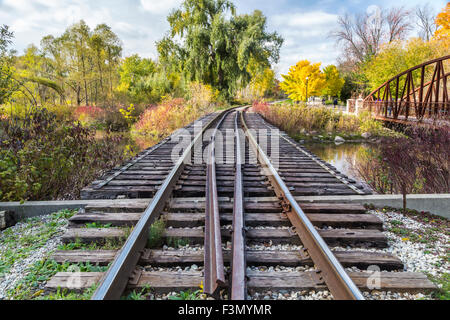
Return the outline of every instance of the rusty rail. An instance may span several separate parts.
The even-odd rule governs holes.
[[[190,158],[195,146],[202,141],[203,134],[207,129],[211,127],[216,120],[229,111],[224,111],[211,120],[194,139],[179,159],[171,171],[136,225],[122,248],[114,260],[102,279],[99,286],[92,296],[92,300],[115,300],[119,299],[126,288],[128,282],[133,276],[133,272],[137,278],[139,274],[134,272],[142,251],[145,247],[148,239],[148,231],[151,224],[159,218],[160,214],[163,209],[183,171],[186,163]]]
[[[363,296],[329,248],[312,224],[283,181],[265,153],[258,144],[256,139],[249,130],[244,118],[243,112],[241,115],[241,121],[251,146],[255,153],[271,183],[277,196],[280,200],[284,210],[294,227],[295,231],[301,240],[306,250],[304,254],[309,255],[320,271],[317,275],[316,281],[320,283],[324,281],[333,295],[334,299],[341,300],[364,300]]]
[[[245,300],[247,296],[246,283],[246,276],[245,272],[246,268],[245,251],[245,231],[244,208],[244,193],[242,169],[242,165],[245,160],[245,154],[242,153],[241,143],[245,143],[241,136],[241,131],[238,125],[238,118],[240,111],[236,112],[235,123],[235,148],[236,152],[234,196],[233,221],[232,250],[232,272],[231,295],[231,300]]]
[[[226,112],[216,126],[210,139],[210,143],[208,147],[207,167],[206,184],[205,226],[204,249],[204,292],[210,295],[214,295],[219,287],[225,284],[224,268],[222,247],[218,197],[216,174],[216,159],[215,155],[216,149],[216,137],[218,129],[229,112]]]

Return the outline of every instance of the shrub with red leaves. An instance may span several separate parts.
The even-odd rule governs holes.
[[[388,189],[390,192],[404,195],[404,205],[406,208],[406,194],[417,193],[450,193],[450,147],[450,127],[446,126],[432,129],[415,127],[410,129],[406,133],[408,137],[400,138],[382,138],[374,155],[371,155],[367,161],[359,164],[357,169],[362,177],[366,180],[373,189],[381,193],[386,193]]]

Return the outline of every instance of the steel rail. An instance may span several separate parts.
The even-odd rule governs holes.
[[[203,127],[200,133],[196,135],[194,139],[178,160],[174,167],[166,178],[153,199],[132,231],[130,235],[102,279],[97,289],[92,296],[91,300],[116,300],[120,298],[126,287],[134,271],[142,252],[146,245],[148,238],[148,231],[150,226],[159,216],[171,194],[184,169],[187,160],[191,155],[196,144],[202,141],[203,134],[220,116],[230,111],[224,111],[215,117]]]
[[[323,239],[319,234],[297,202],[267,156],[258,144],[256,139],[249,130],[244,118],[242,111],[241,113],[241,121],[250,144],[268,177],[273,187],[276,194],[281,201],[284,211],[293,225],[297,234],[300,238],[307,252],[320,271],[317,282],[324,281],[336,300],[364,300],[364,297],[329,248]]]
[[[216,174],[216,159],[215,155],[216,147],[216,136],[219,128],[223,121],[230,111],[227,111],[218,122],[210,138],[210,142],[208,148],[207,166],[206,185],[205,222],[204,245],[204,292],[210,295],[214,295],[219,287],[224,285],[225,281],[221,234],[220,218]]]
[[[235,160],[236,158],[235,167],[234,201],[233,214],[232,255],[231,260],[232,271],[231,294],[231,300],[246,300],[247,294],[246,276],[245,243],[245,233],[244,206],[244,191],[242,169],[242,165],[245,161],[245,154],[242,153],[241,144],[243,142],[245,147],[245,140],[242,139],[241,134],[242,130],[238,127],[238,120],[239,112],[236,112],[235,123]]]

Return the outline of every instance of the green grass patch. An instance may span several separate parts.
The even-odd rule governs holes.
[[[87,223],[85,224],[85,228],[94,228],[98,229],[103,228],[112,228],[112,224],[105,224],[94,222],[92,223]]]
[[[4,247],[0,254],[0,277],[7,273],[14,264],[15,263],[28,257],[34,252],[45,246],[50,239],[60,234],[63,226],[67,225],[67,220],[75,214],[77,210],[61,210],[61,211],[51,214],[50,219],[42,220],[38,218],[31,218],[23,221],[21,227],[10,228],[4,231],[0,238],[0,242]]]
[[[191,243],[189,239],[181,238],[176,238],[170,237],[166,239],[166,242],[167,246],[174,248],[178,248],[183,247]]]
[[[47,295],[39,296],[34,300],[86,300],[90,300],[96,289],[97,289],[98,285],[94,285],[81,293],[79,293],[73,292],[66,289],[58,289],[56,293],[54,293]]]
[[[150,292],[151,292],[151,288],[149,285],[145,285],[144,288],[143,288],[139,291],[134,290],[127,295],[121,298],[121,300],[147,300],[147,297]]]
[[[161,218],[152,224],[149,231],[148,241],[147,246],[152,249],[161,247],[163,245],[164,241],[163,236],[165,230],[166,224],[165,226],[165,221]]]
[[[450,273],[444,273],[442,276],[438,277],[434,277],[430,275],[428,275],[429,279],[433,282],[440,287],[437,291],[436,289],[432,294],[432,297],[436,299],[443,300],[450,300]]]
[[[87,263],[80,263],[76,264],[66,263],[60,264],[51,259],[45,259],[35,263],[26,269],[27,275],[17,283],[14,289],[9,290],[7,294],[8,298],[18,300],[22,300],[41,299],[45,298],[43,288],[46,282],[50,280],[52,276],[59,272],[106,272],[109,266],[98,266]],[[54,298],[66,295],[70,298],[74,296],[63,290],[61,290],[52,297]],[[48,300],[54,300],[50,296]]]

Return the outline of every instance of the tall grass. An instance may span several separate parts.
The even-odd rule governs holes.
[[[303,104],[289,104],[285,103],[272,105],[262,102],[255,102],[252,107],[253,111],[261,114],[265,119],[294,137],[306,133],[316,133],[348,135],[359,135],[367,132],[374,136],[386,135],[390,131],[382,127],[381,123],[370,118],[368,114],[362,114],[358,116],[348,115],[326,107],[308,107]]]

